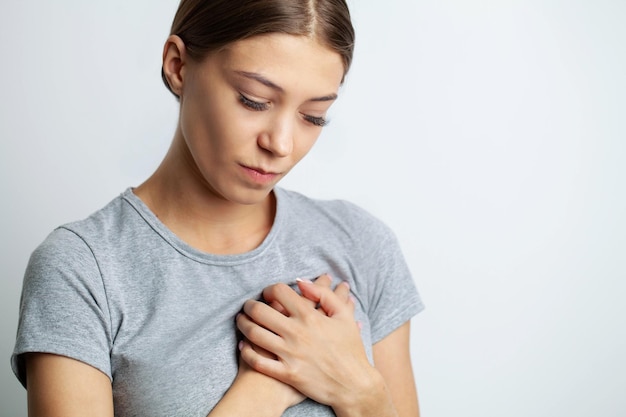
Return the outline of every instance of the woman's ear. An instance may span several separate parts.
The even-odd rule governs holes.
[[[163,55],[163,63],[162,67],[164,76],[170,88],[170,90],[180,98],[183,89],[184,71],[186,63],[186,48],[182,39],[176,35],[171,35],[168,38],[164,46]]]

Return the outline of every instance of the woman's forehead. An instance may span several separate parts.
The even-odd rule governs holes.
[[[344,73],[344,64],[339,54],[310,37],[281,34],[269,34],[250,38],[229,44],[212,57],[217,59],[223,68],[240,74],[249,74],[249,78],[255,78],[261,83],[271,87],[277,87],[284,89],[295,85],[304,86],[310,82],[319,89],[326,89],[325,95],[336,92],[341,83]]]

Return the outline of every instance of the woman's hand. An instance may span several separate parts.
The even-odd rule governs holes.
[[[306,397],[293,387],[275,379],[263,374],[252,368],[240,356],[238,373],[234,385],[241,384],[244,386],[254,386],[257,391],[261,386],[269,393],[267,397],[273,401],[281,403],[285,409],[302,402]],[[251,349],[258,355],[270,359],[277,359],[275,355],[260,347],[250,345]],[[326,288],[330,288],[332,280],[327,274],[318,278],[314,284]],[[275,309],[285,315],[286,311],[279,302],[276,301],[270,304]],[[337,291],[339,297],[347,300],[349,290],[345,289]],[[311,307],[316,307],[316,302],[305,299]],[[240,344],[240,350],[243,346],[243,340]]]
[[[359,328],[354,320],[354,304],[349,294],[347,283],[340,284],[334,293],[330,288],[300,280],[298,284],[302,297],[285,284],[277,284],[265,289],[263,296],[269,305],[255,301],[249,301],[244,304],[244,313],[237,318],[237,325],[246,338],[242,344],[241,356],[253,369],[292,386],[305,395],[319,402],[332,406],[338,415],[347,415],[346,410],[376,410],[369,405],[384,398],[388,401],[388,394],[381,376],[369,363],[361,340]],[[274,357],[262,356],[255,350],[258,346],[272,353]],[[386,408],[375,412],[379,415],[394,415]],[[350,412],[354,415],[366,415],[366,413]],[[271,308],[280,304],[280,309]]]

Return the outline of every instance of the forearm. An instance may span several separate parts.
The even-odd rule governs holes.
[[[208,417],[247,417],[251,416],[264,417],[280,417],[288,407],[283,398],[277,398],[277,393],[274,388],[264,383],[265,382],[252,373],[244,376],[239,376],[220,401],[208,415]]]

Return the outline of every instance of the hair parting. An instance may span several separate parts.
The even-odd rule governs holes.
[[[265,34],[278,33],[313,37],[323,45],[341,55],[344,66],[344,78],[350,67],[354,51],[355,35],[348,7],[345,0],[181,0],[169,34],[179,36],[185,44],[187,54],[193,59],[200,61],[211,52],[218,50],[233,42]],[[162,69],[162,78],[167,88],[176,96],[172,90]]]

